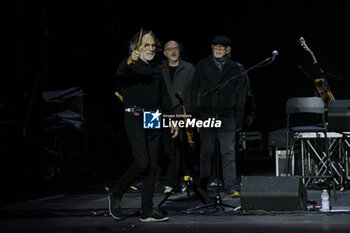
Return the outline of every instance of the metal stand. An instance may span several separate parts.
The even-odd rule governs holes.
[[[185,174],[187,173],[187,172],[185,168],[185,162],[183,156],[183,154],[180,154],[181,160],[182,160],[183,170],[184,176],[179,179],[178,180],[172,188],[171,192],[167,193],[163,200],[158,204],[157,209],[159,209],[170,196],[175,193],[175,191],[182,187],[181,186],[182,182],[185,182],[187,195],[187,200],[189,200],[194,197],[198,197],[203,204],[207,204],[210,200],[209,196],[196,184],[191,176]],[[174,171],[175,171],[176,178],[178,174],[176,166],[177,162],[176,161],[176,149],[174,148],[174,160],[175,167]],[[192,190],[198,195],[196,196],[191,196],[190,190]]]
[[[216,194],[215,198],[214,203],[202,206],[197,207],[192,209],[189,209],[188,212],[206,208],[214,207],[218,210],[225,210],[224,206],[225,207],[234,208],[236,207],[223,203],[219,191],[219,182],[217,182],[216,187]],[[214,130],[214,146],[215,144],[214,151],[215,149],[214,154],[215,164],[214,168],[215,168],[216,177],[218,180],[220,175],[219,170],[219,151],[217,134],[217,130],[215,128]],[[217,102],[219,92],[218,88],[216,91],[215,89],[214,100],[214,109],[215,119],[218,119]]]
[[[215,119],[218,119],[218,116],[217,103],[219,91],[224,88],[229,84],[235,79],[239,77],[248,73],[248,71],[271,64],[277,54],[277,50],[275,54],[274,50],[273,55],[273,56],[266,59],[238,74],[232,77],[226,81],[221,83],[215,87],[208,91],[202,94],[201,96],[205,96],[211,93],[214,93],[214,98],[213,102]],[[205,208],[215,207],[218,210],[225,210],[224,206],[225,207],[227,207],[235,209],[236,207],[223,203],[220,195],[218,186],[218,182],[217,181],[216,190],[216,194],[215,198],[214,203],[194,208],[188,210],[188,212],[197,210]],[[218,180],[219,174],[219,157],[217,132],[218,131],[214,130],[214,134],[215,146],[214,156],[216,163],[215,170],[217,178]]]
[[[206,193],[194,183],[192,177],[185,175],[173,186],[175,187],[172,187],[172,191],[166,194],[166,195],[160,203],[158,204],[157,209],[159,209],[164,203],[177,189],[181,187],[181,183],[184,182],[185,182],[187,195],[187,200],[189,200],[194,197],[196,197],[198,196],[199,198],[203,204],[207,204],[210,200],[210,199]],[[190,190],[193,190],[197,195],[197,196],[192,196],[191,198]]]

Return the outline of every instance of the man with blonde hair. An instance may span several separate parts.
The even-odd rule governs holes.
[[[128,169],[122,177],[119,183],[108,196],[109,200],[109,209],[112,217],[119,220],[122,216],[120,209],[122,197],[132,183],[141,177],[142,178],[141,197],[141,216],[140,220],[143,222],[152,222],[165,221],[170,218],[159,211],[153,208],[153,199],[155,187],[158,151],[159,147],[161,131],[158,129],[151,129],[143,128],[143,116],[145,112],[154,112],[152,121],[160,116],[160,110],[164,113],[173,113],[172,104],[166,89],[159,63],[157,59],[160,44],[154,34],[149,31],[142,31],[135,36],[131,42],[131,52],[130,56],[122,61],[119,65],[117,72],[118,81],[122,87],[122,93],[125,110],[124,115],[124,122],[127,135],[132,149],[133,163]],[[177,129],[171,128],[172,137],[176,137],[177,133]]]

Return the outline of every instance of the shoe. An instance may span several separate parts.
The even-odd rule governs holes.
[[[108,194],[109,206],[109,210],[110,214],[113,218],[118,220],[122,219],[122,215],[123,216],[120,210],[121,206],[121,201],[118,199],[114,197],[113,197],[112,193],[110,193]]]
[[[235,192],[226,193],[228,192],[223,193],[222,196],[222,200],[227,200],[231,198],[239,198],[240,196],[239,192],[237,191],[233,191]]]
[[[187,190],[186,182],[185,184],[184,181],[181,185],[181,190],[182,192],[186,192]]]
[[[211,187],[222,186],[222,184],[221,180],[215,179],[208,185]]]
[[[173,188],[169,186],[164,186],[165,190],[164,189],[164,194],[168,194],[172,192]]]
[[[231,196],[232,198],[236,198],[240,197],[240,193],[238,191],[234,192]]]
[[[169,217],[165,215],[164,215],[158,210],[154,210],[151,212],[146,214],[142,214],[140,220],[142,222],[160,222],[169,220]]]

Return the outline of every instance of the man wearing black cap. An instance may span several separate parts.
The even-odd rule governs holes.
[[[225,36],[216,36],[212,42],[212,54],[208,57],[200,61],[197,65],[194,77],[193,90],[191,99],[192,105],[192,114],[203,120],[217,116],[222,123],[220,128],[200,128],[200,135],[201,142],[200,155],[200,185],[202,189],[206,190],[211,173],[212,156],[214,152],[216,139],[217,139],[221,156],[222,166],[222,172],[226,196],[234,197],[240,195],[235,186],[236,182],[235,136],[236,131],[238,131],[242,128],[245,105],[246,87],[248,78],[244,71],[244,67],[239,63],[235,62],[230,59],[231,46],[231,39]],[[216,99],[214,96],[215,92],[205,93],[222,83],[236,76],[238,76],[223,88],[218,90]]]

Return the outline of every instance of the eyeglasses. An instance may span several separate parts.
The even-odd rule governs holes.
[[[212,45],[212,48],[218,50],[222,50],[226,49],[226,46],[220,45]]]
[[[178,51],[179,47],[172,47],[174,48],[169,48],[165,49],[165,51],[170,52],[174,51]]]

